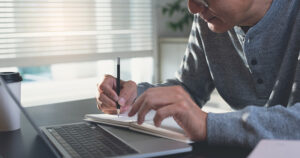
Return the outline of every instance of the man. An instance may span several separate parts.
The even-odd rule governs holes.
[[[188,46],[180,69],[177,74],[177,78],[162,84],[154,85],[143,83],[136,85],[133,81],[121,82],[122,89],[119,98],[115,92],[115,78],[107,75],[104,80],[99,86],[98,108],[107,113],[115,113],[116,101],[122,106],[121,110],[126,111],[132,106],[129,116],[138,115],[138,123],[143,123],[145,115],[149,110],[153,109],[157,112],[154,119],[155,125],[159,126],[163,119],[167,117],[173,117],[191,139],[197,141],[206,141],[210,144],[235,145],[253,147],[262,139],[300,139],[300,26],[300,0],[207,0],[208,8],[198,0],[188,0],[189,11],[195,15]],[[237,111],[223,114],[205,113],[200,109],[209,99],[210,94],[215,88],[228,104]]]

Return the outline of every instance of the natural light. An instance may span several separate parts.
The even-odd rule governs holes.
[[[0,0],[0,7],[5,8],[1,10],[0,23],[0,71],[3,72],[7,71],[20,72],[23,78],[22,87],[22,96],[21,100],[24,106],[31,106],[47,104],[65,101],[76,100],[95,97],[96,88],[96,84],[102,80],[104,74],[115,74],[115,61],[116,57],[121,57],[121,62],[122,66],[121,75],[122,79],[126,80],[153,82],[154,76],[154,59],[156,51],[154,47],[155,39],[153,33],[152,0],[125,0],[66,1],[59,0],[51,1],[28,1]]]

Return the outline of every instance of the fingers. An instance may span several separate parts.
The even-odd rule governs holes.
[[[105,75],[105,77],[101,84],[99,85],[98,86],[98,92],[97,101],[98,103],[97,108],[105,113],[107,113],[111,114],[116,113],[116,105],[115,101],[119,100],[118,99],[118,97],[115,91],[114,92],[115,82],[115,78],[110,75]]]
[[[170,104],[175,101],[177,96],[179,97],[181,97],[176,94],[178,90],[174,87],[159,87],[155,88],[151,88],[149,89],[140,96],[132,106],[132,108],[128,115],[131,116],[135,115],[140,109],[143,106],[152,106],[153,109],[157,109],[160,106],[164,106]]]
[[[145,106],[145,103],[143,103],[138,114],[138,122],[136,123],[141,124],[144,122],[146,114],[153,108],[150,106]]]
[[[128,82],[123,82],[121,83],[122,87],[122,88],[120,92],[118,103],[122,106],[131,105],[136,97],[137,93],[137,87],[135,82],[131,81],[126,81]]]
[[[99,92],[97,98],[96,97],[97,103],[97,107],[100,111],[111,110],[116,110],[116,103],[108,97],[102,92]]]
[[[108,114],[113,114],[113,115],[117,114],[117,113],[116,109],[112,109],[114,110],[102,110],[103,113]]]
[[[118,99],[118,96],[116,92],[112,89],[113,88],[106,84],[101,84],[100,87],[101,91],[104,93],[110,98],[115,101],[119,100]]]
[[[180,108],[179,110],[178,107],[175,105],[168,105],[170,106],[165,106],[157,110],[155,116],[153,120],[154,121],[154,125],[158,127],[162,124],[161,123],[165,118],[173,116],[180,112]]]
[[[131,107],[134,102],[134,101],[136,97],[136,95],[135,95],[131,97],[130,96],[129,101],[128,99],[125,105],[126,106]]]
[[[110,98],[115,101],[119,100],[118,99],[118,96],[114,90],[116,79],[113,77],[109,75],[106,75],[104,79],[100,85],[98,86],[98,90],[100,93],[103,92]]]
[[[177,109],[172,109],[173,112],[178,112],[175,110],[180,109],[181,105],[183,108],[187,105],[189,105],[190,100],[191,100],[189,96],[181,86],[173,86],[171,87],[165,87],[151,88],[149,89],[140,96],[132,106],[132,108],[128,115],[128,116],[132,116],[138,113],[138,124],[142,124],[144,120],[147,113],[152,109],[159,111],[160,110],[165,107],[169,107],[173,106],[175,107],[172,107]],[[170,113],[170,114],[161,118],[162,119],[163,119],[174,113]],[[161,120],[158,119],[157,125],[160,125]],[[158,118],[160,116],[159,112],[158,114]]]
[[[108,114],[115,114],[113,115],[117,114],[117,111],[115,107],[114,109],[110,109],[102,110],[103,113]],[[122,110],[120,112],[121,114],[127,111],[121,108],[120,110]]]
[[[119,97],[118,96],[114,89],[115,89],[116,85],[116,79],[110,75],[105,75],[105,77],[102,83],[99,85],[98,90],[100,93],[102,92],[108,97],[114,101],[118,101],[118,103],[122,106],[124,106],[132,103],[135,98],[137,94],[137,87],[135,82],[131,81],[123,82],[125,81],[120,81],[121,83],[121,89]]]
[[[123,113],[128,110],[136,97],[137,93],[137,87],[135,82],[131,81],[120,81],[121,83],[121,88],[120,97],[118,97],[116,91],[115,93],[116,85],[116,80],[113,76],[109,75],[105,75],[104,79],[100,85],[96,85],[98,86],[98,92],[97,101],[98,103],[97,108],[105,113],[112,114],[116,114],[116,101],[118,101],[121,106],[121,113]]]
[[[104,94],[103,92],[99,92],[97,98],[97,108],[102,111],[105,110],[116,110],[116,103]]]
[[[161,90],[167,90],[167,88],[153,88],[155,89],[150,89],[148,90],[143,94],[137,100],[133,105],[131,110],[128,115],[128,116],[132,116],[136,114],[138,111],[138,124],[142,124],[144,122],[146,114],[152,109],[156,110],[157,109],[162,107],[168,105],[170,97],[168,94]]]
[[[101,103],[98,103],[97,105],[97,109],[101,111]]]
[[[112,107],[116,107],[116,103],[103,93],[100,93],[98,100],[103,104],[103,107],[107,107],[105,106]]]
[[[120,112],[123,113],[129,110],[130,108],[130,106],[123,106],[121,107],[120,108]]]
[[[147,96],[145,94],[147,93],[142,94],[139,98],[138,97],[135,103],[133,105],[131,110],[128,114],[129,117],[130,115],[130,117],[135,115],[137,113],[141,106],[144,101],[144,98]]]
[[[164,102],[167,100],[163,98],[168,97],[170,97],[167,95],[164,97],[162,95],[160,99],[156,98],[149,97],[149,95],[143,95],[145,96],[141,97],[137,103],[138,104],[140,104],[136,106],[132,106],[135,108],[134,111],[138,111],[138,124],[142,124],[144,122],[146,114],[151,110],[151,109],[156,110],[160,108],[162,108],[169,105],[168,102]]]
[[[102,104],[97,104],[97,109],[101,111],[106,114],[117,114],[117,111],[116,107],[104,108],[100,105]],[[126,112],[129,108],[125,106],[126,107],[122,107],[121,106],[120,111],[121,114]]]

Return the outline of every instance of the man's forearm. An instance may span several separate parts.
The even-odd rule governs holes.
[[[270,108],[262,107],[250,106],[240,111],[221,114],[208,113],[207,121],[207,140],[209,144],[236,145],[238,146],[253,147],[262,139],[300,139],[300,103],[296,103],[295,105],[287,108],[279,105]]]
[[[174,86],[181,86],[189,93],[191,98],[195,101],[197,105],[201,107],[207,102],[208,98],[207,97],[203,97],[205,98],[199,96],[189,89],[191,88],[189,87],[177,79],[169,79],[165,82],[160,84],[152,84],[145,82],[139,83],[137,87],[137,97],[138,97],[148,89],[150,88],[157,87]],[[202,92],[203,96],[210,96],[211,91],[207,92]]]

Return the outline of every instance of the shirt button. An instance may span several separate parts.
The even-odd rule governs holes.
[[[263,84],[263,80],[260,78],[258,79],[257,80],[258,85],[259,84]]]
[[[256,59],[252,59],[251,62],[252,65],[257,65],[257,60]]]
[[[250,38],[248,38],[247,41],[247,43],[250,43]]]

